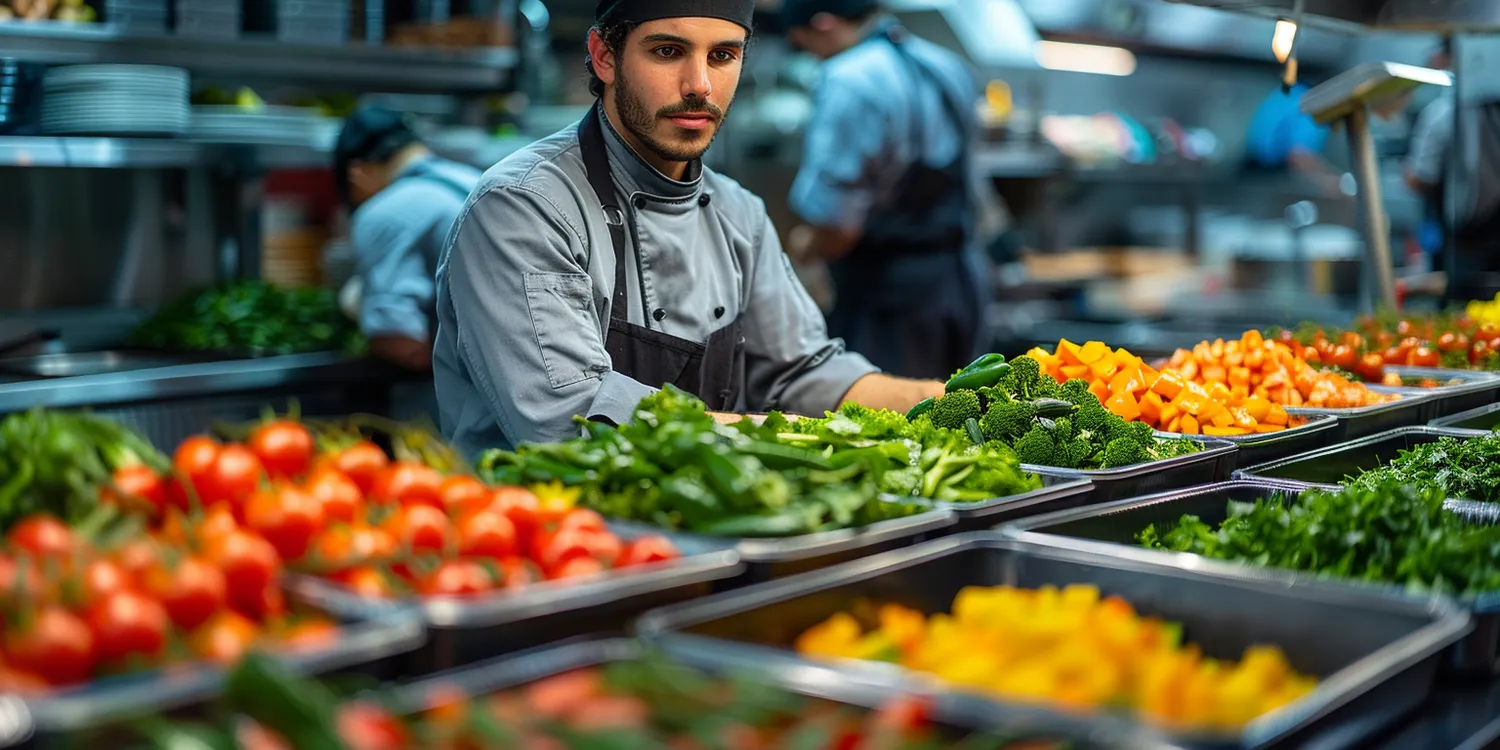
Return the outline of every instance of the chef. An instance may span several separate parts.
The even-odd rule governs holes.
[[[992,292],[975,237],[975,197],[970,187],[978,89],[972,72],[957,55],[909,34],[873,0],[784,0],[781,17],[792,44],[823,59],[799,171],[791,191],[791,206],[808,225],[789,234],[789,249],[795,258],[820,257],[830,262],[836,297],[829,328],[885,371],[912,377],[945,378],[972,360],[982,341],[983,319]]]
[[[358,319],[373,355],[414,371],[428,371],[431,366],[435,290],[434,279],[440,256],[451,228],[482,173],[471,167],[437,157],[421,142],[401,113],[379,108],[364,108],[347,119],[336,146],[334,174],[342,199],[354,210],[351,220],[351,240],[356,261],[359,292]]]
[[[616,424],[628,421],[639,400],[669,383],[694,393],[720,413],[778,409],[816,415],[847,400],[903,410],[943,390],[940,383],[893,379],[828,335],[821,313],[798,282],[760,199],[700,162],[731,108],[749,38],[754,0],[607,0],[598,4],[588,40],[588,69],[597,103],[580,122],[509,157],[485,174],[452,235],[446,263],[438,272],[438,331],[433,364],[444,431],[466,453],[528,441],[553,441],[578,435],[574,415]]]

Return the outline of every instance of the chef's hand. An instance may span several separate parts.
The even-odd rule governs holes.
[[[946,389],[943,382],[912,380],[876,373],[859,379],[845,395],[842,403],[856,403],[875,409],[887,409],[904,413],[923,400],[943,396]]]

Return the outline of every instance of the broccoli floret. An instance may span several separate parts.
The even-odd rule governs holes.
[[[1081,378],[1067,381],[1060,386],[1057,393],[1057,397],[1081,407],[1098,403],[1097,397],[1089,391],[1089,385],[1086,380]]]
[[[1084,404],[1073,416],[1073,424],[1078,432],[1087,432],[1094,436],[1102,437],[1108,433],[1109,418],[1114,416],[1095,400],[1092,404]]]
[[[1056,380],[1042,372],[1040,363],[1031,357],[1020,356],[1010,362],[1010,370],[998,383],[999,389],[1004,390],[1015,399],[1028,401],[1053,396],[1057,393],[1059,386]]]
[[[1154,437],[1153,428],[1142,422],[1123,422],[1112,426],[1108,436],[1111,440],[1119,438],[1125,438],[1130,439],[1144,446],[1150,445]]]
[[[1066,417],[1055,419],[1052,432],[1056,441],[1060,443],[1069,442],[1073,440],[1075,434],[1072,420]]]
[[[929,413],[933,424],[941,428],[962,430],[967,419],[978,419],[983,415],[978,395],[972,391],[955,391],[940,398]]]
[[[1076,439],[1071,442],[1059,447],[1054,456],[1055,465],[1061,468],[1080,469],[1090,469],[1096,462],[1092,460],[1099,449],[1088,439]]]
[[[1014,449],[1020,461],[1025,464],[1048,466],[1053,465],[1056,446],[1052,436],[1041,426],[1037,425],[1028,432],[1014,445]]]
[[[1145,445],[1133,439],[1127,438],[1117,438],[1109,442],[1105,449],[1102,462],[1102,468],[1112,468],[1135,465],[1150,460]]]
[[[1020,437],[1031,429],[1037,411],[1030,402],[1016,401],[993,403],[980,421],[981,430],[988,441],[1010,441]]]
[[[1127,434],[1123,431],[1130,429],[1126,426],[1128,423],[1123,418],[1112,412],[1106,411],[1106,415],[1104,419],[1104,428],[1096,433],[1102,435],[1106,440]]]

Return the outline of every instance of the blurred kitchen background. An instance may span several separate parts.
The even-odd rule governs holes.
[[[0,0],[0,341],[44,328],[61,333],[53,348],[110,347],[160,303],[201,284],[249,276],[288,285],[342,285],[353,267],[327,164],[340,119],[359,103],[378,103],[415,113],[425,137],[439,154],[482,167],[578,118],[588,103],[581,58],[594,0]],[[1258,104],[1280,84],[1281,68],[1274,45],[1282,3],[1210,2],[1206,5],[1260,5],[1250,13],[1158,0],[891,0],[889,6],[915,33],[960,51],[989,82],[979,113],[986,125],[981,177],[989,196],[986,227],[999,301],[989,315],[1000,351],[1066,337],[1150,350],[1149,342],[1194,340],[1274,322],[1349,317],[1371,303],[1352,177],[1333,190],[1290,172],[1247,168],[1246,127]],[[816,63],[789,51],[774,24],[775,0],[768,0],[730,123],[709,155],[710,163],[764,197],[783,232],[794,225],[785,197],[798,164]],[[1424,64],[1441,40],[1421,19],[1354,17],[1383,3],[1313,2],[1345,16],[1305,23],[1297,46],[1303,81],[1316,84],[1368,60]],[[1421,201],[1402,184],[1401,164],[1417,112],[1437,91],[1419,89],[1407,111],[1372,124],[1400,294],[1412,304],[1442,293],[1441,262],[1421,250]],[[153,64],[174,69],[147,74],[96,68],[72,78],[47,71],[82,64]],[[1332,134],[1326,157],[1341,173],[1351,170],[1343,133]],[[1489,37],[1459,34],[1457,49],[1482,52]],[[803,270],[815,292],[824,283],[817,267]]]

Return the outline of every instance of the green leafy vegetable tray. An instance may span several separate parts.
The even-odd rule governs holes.
[[[1235,479],[1261,479],[1296,484],[1304,487],[1335,488],[1343,484],[1346,478],[1385,466],[1398,457],[1402,451],[1446,437],[1465,439],[1475,437],[1475,432],[1419,426],[1392,430],[1271,462],[1251,466],[1234,472]]]

